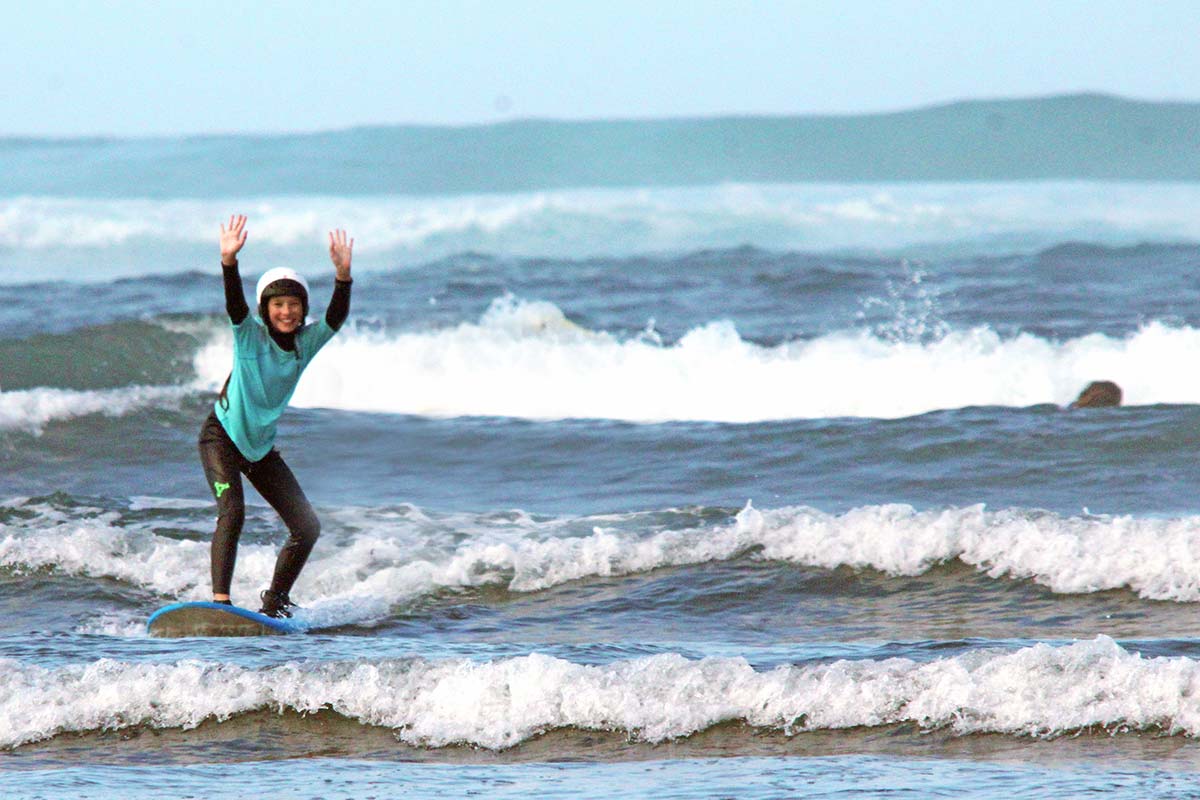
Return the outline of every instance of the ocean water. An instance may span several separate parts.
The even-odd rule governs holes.
[[[163,167],[123,180],[110,161],[69,194],[0,187],[0,792],[6,797],[208,797],[229,788],[276,797],[542,797],[1191,796],[1200,774],[1200,369],[1200,183],[714,183],[418,194],[305,192],[303,180],[277,194],[174,191],[170,178],[189,169],[187,149],[149,141],[121,143],[123,157]],[[357,238],[351,320],[308,370],[280,427],[279,446],[319,511],[324,532],[294,592],[308,635],[247,640],[149,639],[144,620],[164,603],[206,598],[213,509],[198,462],[195,437],[231,362],[216,246],[217,225],[234,212],[249,215],[249,241],[241,259],[248,293],[261,270],[287,263],[308,275],[319,314],[333,285],[324,231],[344,226]],[[250,606],[267,583],[282,533],[276,515],[252,492],[232,596]],[[1123,408],[1067,410],[1083,385],[1104,378],[1123,386]]]

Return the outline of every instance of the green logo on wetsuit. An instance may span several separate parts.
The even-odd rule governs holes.
[[[230,488],[230,484],[217,481],[213,484],[217,500],[220,498],[224,491]]]

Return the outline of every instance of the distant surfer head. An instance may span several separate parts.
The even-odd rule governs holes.
[[[308,286],[304,278],[293,270],[281,267],[268,270],[259,280],[257,286],[257,298],[259,315],[269,327],[281,333],[293,333],[303,325],[308,313]]]
[[[1121,405],[1122,399],[1122,390],[1115,382],[1105,380],[1092,382],[1083,390],[1075,401],[1071,403],[1070,408],[1116,407]]]

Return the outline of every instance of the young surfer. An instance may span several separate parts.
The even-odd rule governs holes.
[[[214,601],[228,604],[238,542],[245,518],[242,474],[281,517],[291,534],[279,554],[270,587],[261,593],[261,613],[274,617],[291,617],[289,593],[320,533],[320,523],[292,472],[274,446],[277,421],[290,400],[301,374],[319,350],[334,336],[349,314],[353,241],[342,229],[330,233],[330,256],[336,272],[332,298],[322,320],[307,325],[308,289],[305,279],[286,267],[269,270],[257,283],[257,314],[251,314],[243,292],[237,257],[247,239],[246,216],[231,216],[228,227],[221,225],[220,248],[226,307],[234,332],[233,369],[212,411],[202,426],[199,439],[200,457],[208,483],[217,501],[218,517],[211,548],[211,575]]]

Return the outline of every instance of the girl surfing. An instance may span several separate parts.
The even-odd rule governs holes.
[[[320,524],[296,478],[274,446],[277,422],[293,394],[300,377],[318,351],[333,337],[348,317],[351,291],[351,262],[353,243],[341,229],[329,233],[329,253],[336,272],[333,294],[323,318],[307,325],[308,287],[303,277],[287,267],[268,270],[257,283],[255,314],[251,314],[243,292],[237,257],[247,239],[246,216],[237,215],[221,226],[220,248],[226,307],[234,331],[233,368],[199,435],[199,452],[205,475],[219,510],[211,548],[211,576],[214,602],[231,604],[230,588],[245,511],[242,475],[279,514],[290,534],[279,554],[269,588],[262,592],[260,613],[274,617],[291,617],[289,593],[320,534]]]

